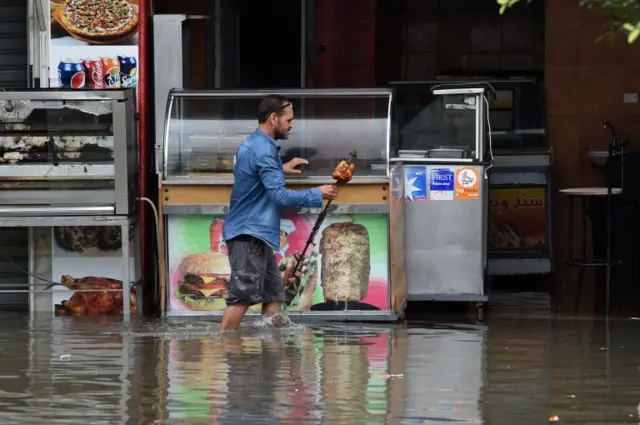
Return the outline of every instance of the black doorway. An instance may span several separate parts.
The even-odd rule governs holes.
[[[300,0],[239,0],[239,85],[243,88],[254,88],[301,87],[301,36],[302,22],[301,17],[302,9]]]

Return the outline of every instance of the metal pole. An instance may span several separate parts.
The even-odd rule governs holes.
[[[607,242],[606,265],[606,317],[608,321],[610,309],[610,291],[611,269],[611,250],[612,234],[611,236],[612,228],[611,222],[612,218],[611,216],[612,202],[612,185],[610,172],[612,155],[610,151],[607,169],[608,176],[607,189]],[[608,148],[613,151],[613,145]]]
[[[304,89],[306,86],[306,70],[307,48],[307,0],[301,0],[301,29],[300,52],[301,56],[300,63],[300,87]]]

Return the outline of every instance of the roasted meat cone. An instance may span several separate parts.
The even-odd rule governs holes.
[[[343,184],[349,182],[353,178],[353,174],[355,169],[355,164],[346,162],[348,161],[342,160],[337,166],[333,172],[332,177],[340,183]]]

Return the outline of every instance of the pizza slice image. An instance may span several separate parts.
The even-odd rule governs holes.
[[[65,4],[59,8],[59,22],[63,28],[73,36],[91,41],[106,43],[110,41],[121,40],[134,35],[138,29],[139,19],[138,8],[127,0],[67,0]]]

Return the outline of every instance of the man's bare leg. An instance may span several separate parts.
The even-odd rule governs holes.
[[[220,329],[221,331],[234,330],[238,328],[245,314],[249,307],[248,305],[235,304],[235,305],[228,306],[225,308],[221,322]]]
[[[282,311],[282,302],[271,302],[267,303],[262,303],[262,313],[263,317],[269,315],[273,313]],[[278,327],[282,325],[282,319],[280,315],[276,315],[272,317],[272,326]]]
[[[282,302],[270,302],[268,303],[263,303],[262,306],[262,316],[272,313],[276,311],[282,311]]]

